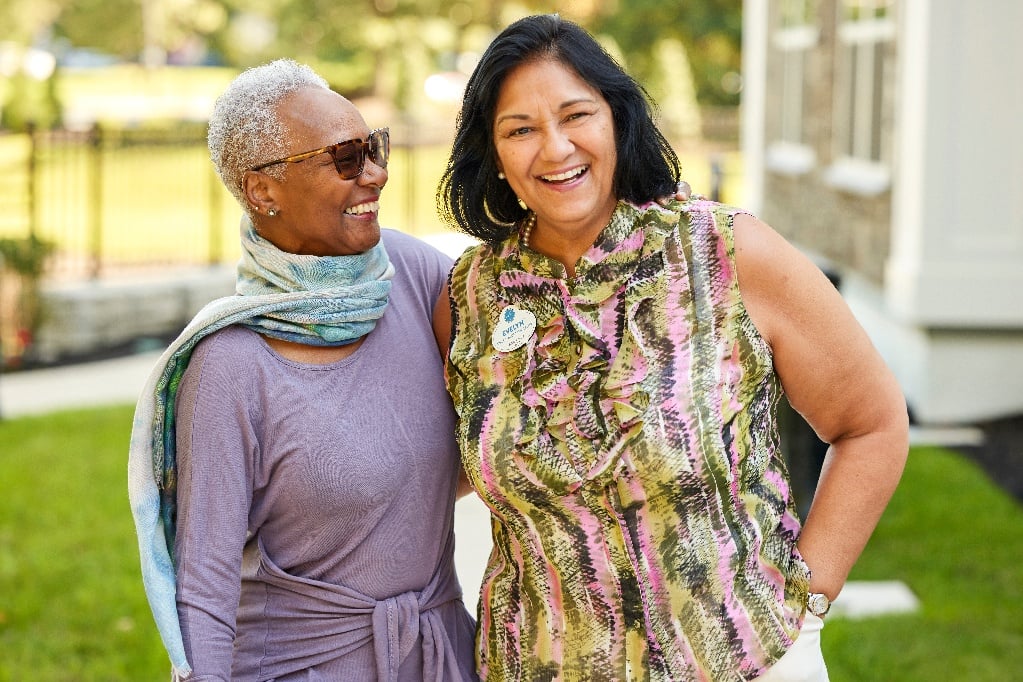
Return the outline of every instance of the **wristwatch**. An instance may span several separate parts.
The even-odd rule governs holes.
[[[827,614],[831,606],[831,601],[824,593],[809,593],[807,597],[807,610],[817,617],[822,618]]]

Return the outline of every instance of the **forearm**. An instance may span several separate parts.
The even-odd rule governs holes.
[[[221,615],[212,613],[207,610],[208,604],[198,603],[190,596],[178,599],[178,610],[186,656],[193,670],[193,676],[189,680],[211,681],[230,680],[233,660],[233,651],[235,635],[233,613],[230,616],[230,621],[225,621]]]
[[[200,680],[230,680],[236,629],[236,616],[240,599],[242,554],[245,535],[245,517],[240,511],[241,505],[224,502],[228,499],[210,491],[206,481],[201,483],[192,476],[187,476],[179,489],[179,521],[175,546],[176,564],[176,599],[183,640],[188,660]]]
[[[799,550],[812,570],[811,592],[822,592],[834,600],[872,534],[900,479],[908,450],[906,429],[896,423],[888,429],[853,438],[837,439],[829,448],[810,510],[798,543]]]

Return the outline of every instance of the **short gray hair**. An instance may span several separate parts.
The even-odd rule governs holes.
[[[211,160],[221,180],[248,213],[252,210],[245,198],[242,186],[243,174],[252,166],[287,155],[284,127],[277,114],[277,107],[283,99],[302,88],[313,87],[329,89],[328,83],[308,66],[289,59],[279,59],[263,65],[248,69],[235,78],[218,98],[209,121],[207,140]],[[270,167],[265,172],[275,176],[282,171],[277,167]]]

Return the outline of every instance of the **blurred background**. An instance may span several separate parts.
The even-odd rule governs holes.
[[[1023,73],[1023,3],[1015,0],[573,0],[554,2],[491,0],[0,0],[0,387],[32,373],[160,351],[206,301],[233,292],[240,209],[216,178],[206,153],[205,126],[215,98],[239,71],[281,56],[308,63],[361,109],[369,125],[391,127],[392,155],[380,222],[421,237],[456,255],[466,242],[440,225],[433,197],[446,160],[463,83],[496,31],[525,14],[556,11],[588,28],[646,88],[695,192],[756,212],[814,259],[838,288],[900,379],[914,425],[914,450],[904,483],[858,570],[860,578],[900,578],[922,597],[923,613],[858,625],[836,621],[826,650],[835,680],[990,680],[1023,678],[1023,669],[1004,653],[1023,650],[1023,512]],[[4,420],[19,407],[0,404],[0,680],[158,679],[164,661],[141,594],[121,488],[130,408]],[[798,416],[786,410],[783,426],[794,482],[803,505],[812,493],[824,448]],[[65,615],[47,620],[48,598],[81,579]],[[128,543],[99,562],[93,550],[107,532],[128,535]],[[40,527],[29,520],[42,499],[56,516]],[[91,513],[103,475],[112,483],[95,515]],[[39,673],[39,660],[70,662]],[[38,578],[37,588],[16,599],[11,595]],[[106,453],[83,463],[80,452]],[[137,651],[125,658],[111,648]]]
[[[593,30],[660,103],[661,123],[682,156],[687,179],[703,193],[738,200],[741,164],[738,152],[742,4],[737,0],[706,0],[688,3],[587,1],[560,3],[469,0],[331,2],[275,0],[0,0],[0,163],[0,230],[6,262],[0,337],[6,369],[51,363],[108,349],[146,335],[167,336],[181,320],[150,320],[151,330],[119,325],[130,313],[97,325],[104,337],[93,340],[78,318],[78,341],[61,321],[65,307],[41,288],[167,274],[169,268],[233,265],[238,255],[238,206],[215,177],[205,149],[205,122],[216,97],[240,70],[284,55],[312,65],[338,91],[356,103],[371,126],[390,126],[394,153],[381,218],[384,224],[424,237],[441,231],[433,196],[445,162],[462,88],[480,53],[502,26],[527,13],[557,10]],[[176,314],[186,313],[209,293],[190,291]]]

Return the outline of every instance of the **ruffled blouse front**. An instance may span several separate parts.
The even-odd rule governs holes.
[[[696,200],[667,208],[620,203],[602,234],[578,262],[572,279],[560,263],[522,246],[514,235],[495,250],[485,244],[465,252],[450,276],[455,323],[446,376],[459,420],[457,430],[464,468],[493,515],[494,547],[482,585],[478,633],[480,677],[501,680],[751,680],[785,652],[799,628],[808,575],[794,545],[799,529],[778,444],[773,409],[780,394],[768,347],[744,311],[735,274],[731,228],[735,209]],[[535,316],[535,331],[510,350],[496,350],[493,337],[501,324],[530,317]]]
[[[562,263],[521,247],[516,238],[506,243],[502,257],[495,260],[502,308],[509,305],[533,312],[537,319],[537,333],[505,363],[515,370],[509,387],[519,391],[524,412],[522,429],[516,439],[517,455],[532,460],[532,468],[540,482],[550,488],[570,493],[589,480],[603,486],[613,474],[623,448],[640,432],[640,419],[650,400],[641,385],[648,371],[630,330],[629,315],[643,305],[650,305],[656,276],[664,269],[658,247],[664,238],[656,230],[648,242],[643,225],[633,222],[630,212],[619,211],[594,245],[580,258],[574,279],[567,280]]]

